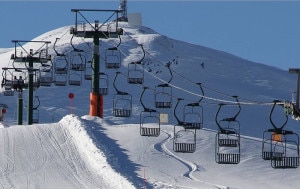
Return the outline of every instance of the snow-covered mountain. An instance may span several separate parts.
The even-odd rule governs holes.
[[[89,112],[89,94],[91,90],[91,81],[82,79],[82,86],[62,86],[40,87],[33,93],[40,100],[39,113],[39,124],[28,126],[17,126],[17,96],[1,96],[1,102],[9,105],[3,121],[5,126],[0,132],[2,140],[1,146],[3,162],[1,166],[3,173],[0,182],[4,188],[134,188],[237,188],[295,188],[298,184],[299,169],[272,169],[269,161],[264,161],[261,157],[261,140],[263,132],[271,127],[269,116],[273,100],[291,100],[292,94],[296,87],[296,77],[284,70],[258,63],[252,62],[224,52],[168,38],[146,27],[134,28],[124,23],[119,24],[124,30],[119,47],[122,55],[122,65],[118,70],[105,68],[105,50],[118,45],[119,39],[104,39],[100,41],[100,71],[108,75],[109,90],[108,95],[104,96],[104,119],[87,116]],[[215,132],[217,128],[215,116],[220,103],[233,104],[235,94],[241,103],[241,112],[238,117],[241,127],[241,162],[236,165],[220,165],[215,162]],[[183,118],[183,104],[196,102],[203,96],[201,103],[203,110],[203,130],[197,131],[197,147],[195,153],[177,153],[172,150],[174,132],[173,127],[177,122],[173,113],[177,98],[183,98],[184,103],[180,103],[177,110],[179,117]],[[168,123],[162,125],[159,137],[140,137],[140,114],[143,109],[140,102],[140,97],[144,86],[149,88],[143,97],[143,103],[148,107],[154,109],[154,90],[157,85],[171,80],[172,94],[172,109],[156,109],[161,113],[168,114]],[[87,59],[91,61],[93,46],[92,40],[77,37],[73,38],[69,33],[70,27],[66,26],[46,33],[32,40],[51,41],[49,52],[55,58],[53,45],[57,37],[56,50],[70,55],[73,49],[71,43],[77,48],[85,51]],[[113,117],[113,98],[116,92],[113,86],[116,71],[120,71],[115,83],[120,91],[124,91],[132,95],[132,116],[128,118]],[[129,63],[140,60],[143,56],[142,45],[145,51],[144,66],[144,84],[129,84],[127,80]],[[15,49],[4,50],[0,54],[1,68],[12,65],[10,58]],[[290,119],[286,127],[298,133],[297,121]],[[222,116],[231,116],[237,106],[232,106],[221,112]],[[24,94],[24,125],[26,123],[27,90]],[[29,43],[24,45],[25,49],[38,48],[35,44]],[[74,93],[74,99],[67,98],[69,93]],[[201,83],[204,94],[197,83]],[[276,116],[282,116],[280,112],[276,112]],[[171,73],[166,65],[170,65]]]

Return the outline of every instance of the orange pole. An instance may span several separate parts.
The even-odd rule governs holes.
[[[99,117],[103,118],[103,105],[104,107],[103,102],[103,96],[101,95],[99,95]]]
[[[97,95],[95,92],[91,92],[90,95],[90,110],[89,115],[92,116],[97,116],[97,106],[98,102]]]
[[[90,110],[89,115],[92,116],[97,116],[103,118],[103,96],[96,93],[95,92],[91,92],[90,95]]]

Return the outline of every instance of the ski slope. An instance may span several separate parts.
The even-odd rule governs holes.
[[[55,86],[38,88],[34,93],[40,99],[39,114],[39,124],[26,125],[27,89],[24,93],[23,125],[17,125],[17,95],[9,97],[1,95],[0,102],[8,105],[0,133],[0,159],[0,187],[5,188],[120,188],[156,188],[182,189],[239,188],[245,189],[284,188],[297,188],[300,183],[299,179],[300,173],[299,169],[273,169],[268,161],[261,160],[261,139],[263,131],[270,128],[269,116],[272,100],[290,100],[296,85],[295,77],[286,71],[258,63],[248,61],[224,52],[175,40],[159,34],[147,27],[134,28],[122,22],[121,26],[125,33],[122,37],[122,42],[119,47],[122,52],[122,67],[116,70],[105,69],[103,55],[100,61],[101,70],[109,75],[109,94],[104,97],[104,119],[88,116],[91,82],[83,79],[81,86]],[[171,76],[165,64],[170,62],[173,75],[171,83],[174,88],[173,95],[173,106],[176,102],[176,98],[184,98],[185,102],[198,101],[201,93],[196,83],[201,82],[204,89],[203,107],[204,111],[204,129],[197,131],[196,153],[175,153],[173,149],[174,125],[176,121],[173,114],[174,106],[170,109],[161,109],[157,111],[168,115],[168,123],[162,125],[159,137],[140,137],[139,115],[142,110],[140,98],[143,87],[153,88],[164,81],[168,81]],[[234,101],[232,95],[237,95],[242,103],[242,111],[238,118],[241,124],[241,162],[236,165],[220,165],[215,162],[215,141],[216,129],[215,116],[219,103],[228,103]],[[112,116],[114,88],[113,81],[116,71],[122,72],[116,83],[120,90],[129,92],[133,97],[131,118],[120,118]],[[145,81],[144,85],[128,84],[126,77],[128,64],[141,58],[142,53],[139,43],[146,49],[145,66]],[[57,49],[61,52],[71,52],[69,25],[41,35],[32,40],[44,40],[54,42],[58,37]],[[92,48],[92,42],[86,39],[77,38],[73,39],[75,46],[89,52]],[[10,57],[14,50],[0,50],[1,68],[11,64]],[[101,41],[100,55],[105,54],[105,49],[118,44],[118,40],[110,39]],[[154,97],[152,91],[145,93],[144,102],[147,107],[153,108]],[[286,127],[298,133],[299,123],[291,118]],[[26,44],[23,48],[39,48],[31,44]],[[178,111],[181,119],[183,106],[180,105]],[[67,95],[72,92],[75,98],[70,100]],[[223,113],[230,116],[230,109]],[[52,45],[49,53],[54,53]],[[282,113],[276,113],[279,117]]]

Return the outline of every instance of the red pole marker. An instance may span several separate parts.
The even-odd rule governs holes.
[[[70,101],[70,112],[72,115],[72,99],[74,98],[74,94],[73,93],[69,93],[69,96],[68,94]]]
[[[2,116],[1,120],[3,123],[4,126],[4,116],[6,112],[6,109],[4,107],[2,110]]]

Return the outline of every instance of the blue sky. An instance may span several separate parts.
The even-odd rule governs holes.
[[[224,51],[249,60],[281,68],[287,70],[292,67],[300,67],[300,25],[299,21],[300,15],[300,1],[216,1],[132,1],[128,0],[128,13],[134,13],[141,12],[143,20],[143,25],[149,27],[162,34],[172,38]],[[15,39],[22,40],[30,40],[48,31],[64,26],[74,24],[75,20],[75,14],[70,11],[75,8],[100,9],[118,9],[119,1],[20,1],[0,1],[0,14],[1,18],[0,31],[0,48],[5,48],[14,46],[11,40]]]

